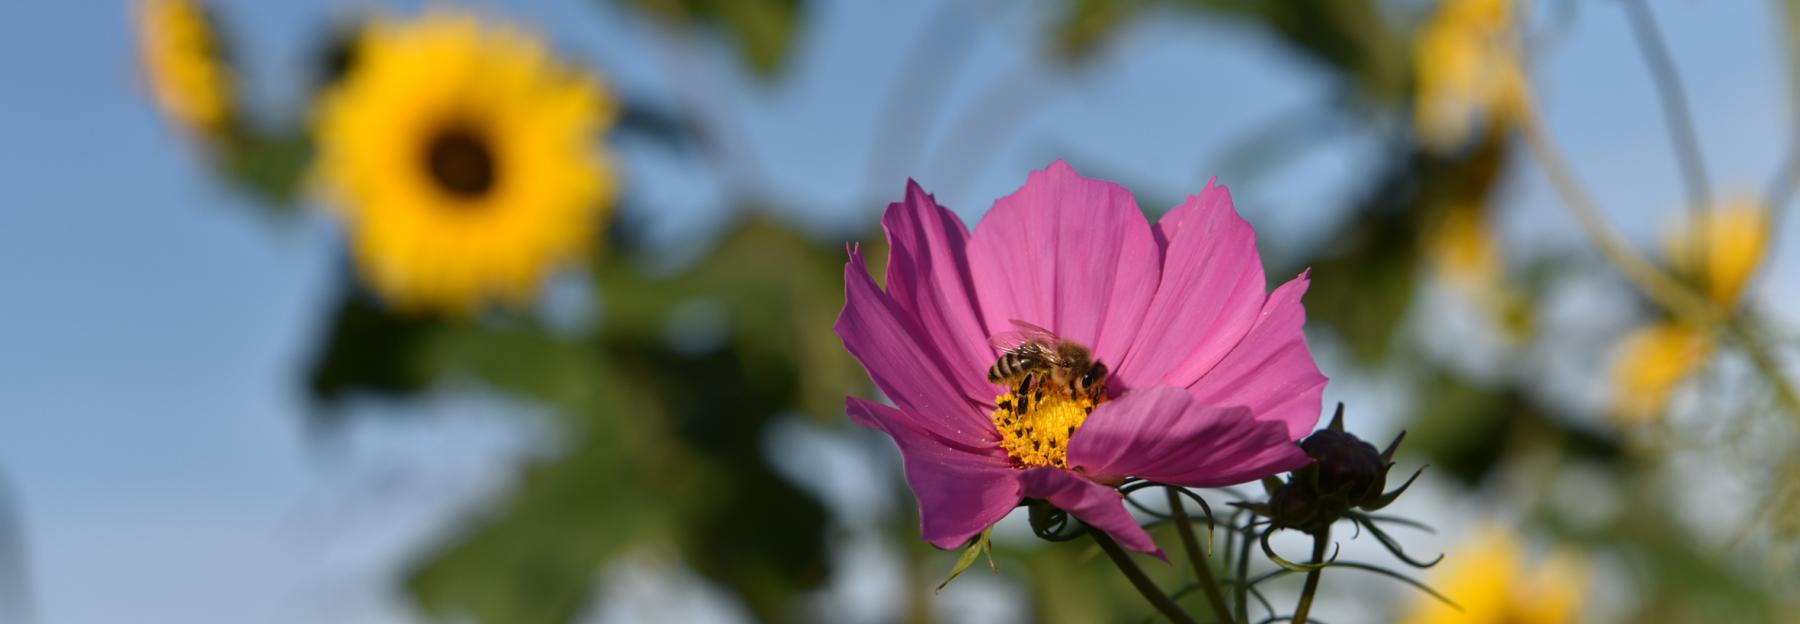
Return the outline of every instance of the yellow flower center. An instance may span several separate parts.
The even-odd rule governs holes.
[[[1104,394],[1073,392],[1060,386],[1023,382],[996,397],[992,419],[1002,438],[1000,445],[1020,468],[1050,466],[1066,469],[1067,442],[1097,405],[1105,401]]]

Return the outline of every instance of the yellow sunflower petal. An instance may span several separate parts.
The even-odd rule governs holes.
[[[1498,242],[1481,209],[1476,205],[1459,205],[1446,210],[1441,220],[1431,230],[1425,239],[1427,252],[1439,274],[1447,281],[1459,287],[1480,290],[1493,285],[1501,275],[1501,257]]]
[[[1414,125],[1421,144],[1438,151],[1451,151],[1468,142],[1480,121],[1483,125],[1508,123],[1522,105],[1525,84],[1523,72],[1519,66],[1512,23],[1514,8],[1512,0],[1448,0],[1441,4],[1414,41],[1413,56],[1415,80]]]
[[[1450,550],[1445,561],[1427,582],[1461,606],[1460,610],[1422,593],[1413,599],[1400,621],[1409,624],[1517,623],[1522,624],[1562,624],[1575,621],[1587,581],[1575,559],[1565,554],[1555,555],[1532,570],[1525,566],[1524,546],[1511,531],[1491,525],[1478,531],[1473,537]]]
[[[1578,557],[1568,551],[1553,554],[1535,568],[1527,577],[1520,579],[1520,586],[1510,606],[1511,617],[1504,621],[1525,624],[1564,624],[1578,621],[1583,595],[1588,585],[1586,567]]]
[[[1703,289],[1707,297],[1716,304],[1726,307],[1734,305],[1745,285],[1764,259],[1768,244],[1769,234],[1766,213],[1757,199],[1737,198],[1708,210],[1696,221],[1691,221],[1667,236],[1666,245],[1671,264],[1679,271],[1692,276],[1703,276]]]
[[[530,301],[547,272],[587,251],[617,192],[610,162],[594,146],[617,115],[617,107],[598,78],[561,64],[542,41],[516,28],[485,24],[469,13],[434,12],[408,22],[377,21],[367,28],[359,44],[357,61],[342,81],[317,107],[315,128],[320,150],[317,172],[351,231],[353,253],[364,280],[397,307],[465,314],[488,302],[520,306]]]
[[[1666,322],[1641,328],[1630,335],[1622,342],[1614,361],[1612,372],[1615,396],[1613,409],[1615,417],[1626,420],[1642,420],[1660,413],[1665,402],[1675,387],[1703,362],[1711,350],[1710,338],[1695,326],[1677,322]]]
[[[1487,527],[1467,541],[1448,551],[1444,562],[1428,583],[1462,607],[1461,611],[1428,595],[1421,594],[1412,598],[1410,606],[1400,621],[1410,624],[1450,624],[1466,622],[1481,622],[1491,614],[1501,613],[1506,607],[1513,584],[1521,569],[1521,546],[1511,533],[1496,527]]]
[[[137,23],[140,63],[150,95],[160,110],[173,122],[196,135],[213,136],[223,128],[232,113],[230,73],[220,55],[220,44],[203,6],[191,0],[145,0],[137,5]]]

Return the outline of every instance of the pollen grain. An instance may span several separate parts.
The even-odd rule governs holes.
[[[1070,438],[1104,397],[1070,392],[1061,388],[1021,383],[996,397],[992,419],[1001,436],[1000,446],[1006,451],[1017,467],[1024,468],[1048,466],[1066,468],[1066,454]]]

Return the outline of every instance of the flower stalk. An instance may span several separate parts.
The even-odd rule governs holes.
[[[1185,551],[1195,569],[1198,584],[1205,596],[1218,622],[1226,623],[1235,622],[1226,604],[1225,599],[1211,570],[1209,559],[1199,547],[1179,492],[1173,486],[1165,488],[1172,517]]]
[[[1186,613],[1156,585],[1116,542],[1103,531],[1089,531],[1093,539],[1147,601],[1172,622],[1179,624],[1196,624],[1192,617]]]
[[[1234,529],[1234,534],[1241,532],[1236,561],[1237,567],[1235,579],[1235,608],[1240,617],[1241,621],[1248,622],[1250,617],[1248,607],[1248,600],[1251,584],[1248,580],[1249,568],[1248,563],[1251,551],[1253,531],[1257,521],[1253,517],[1250,522],[1240,529]]]
[[[1314,540],[1310,565],[1312,566],[1307,573],[1301,594],[1291,621],[1295,624],[1304,624],[1307,620],[1325,565],[1325,549],[1329,539],[1329,525],[1313,535]]]

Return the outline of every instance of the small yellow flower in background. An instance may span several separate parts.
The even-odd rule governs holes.
[[[1581,565],[1569,555],[1555,554],[1529,568],[1525,565],[1524,548],[1515,535],[1504,529],[1490,526],[1452,550],[1429,584],[1460,605],[1461,611],[1423,593],[1414,599],[1400,621],[1409,624],[1560,624],[1578,621],[1582,595],[1586,588],[1586,577]]]
[[[1424,254],[1436,278],[1456,293],[1465,298],[1493,322],[1504,338],[1515,342],[1528,338],[1533,330],[1533,302],[1506,279],[1504,256],[1495,228],[1488,222],[1489,214],[1482,203],[1464,203],[1451,206],[1441,212],[1436,222],[1429,225],[1422,239]]]
[[[1758,199],[1734,199],[1703,213],[1698,223],[1689,223],[1682,229],[1670,232],[1665,242],[1670,265],[1703,286],[1702,291],[1713,303],[1725,308],[1734,307],[1743,288],[1761,265],[1768,247],[1769,231],[1766,213]]]
[[[1422,144],[1435,151],[1448,152],[1465,145],[1482,122],[1490,128],[1509,124],[1522,109],[1526,87],[1514,27],[1514,3],[1510,0],[1448,0],[1440,4],[1414,42],[1415,88],[1414,116],[1415,130]]]
[[[1755,200],[1733,200],[1704,212],[1698,219],[1670,232],[1665,241],[1670,267],[1697,283],[1710,302],[1726,311],[1736,306],[1748,282],[1765,259],[1769,236],[1765,212]],[[1704,329],[1679,320],[1670,320],[1637,329],[1626,337],[1619,348],[1612,369],[1614,417],[1624,421],[1642,421],[1660,414],[1670,393],[1713,353],[1713,339]]]
[[[230,72],[224,61],[218,36],[203,6],[190,0],[145,0],[137,5],[137,28],[140,62],[151,97],[164,115],[188,132],[205,137],[216,136],[224,129],[233,112]]]
[[[1493,286],[1502,276],[1502,264],[1499,244],[1479,204],[1463,204],[1451,207],[1443,212],[1441,219],[1430,230],[1426,238],[1425,247],[1435,269],[1444,280],[1459,288],[1479,290]]]
[[[1676,321],[1666,321],[1637,329],[1625,338],[1618,350],[1612,372],[1614,392],[1613,413],[1615,418],[1626,421],[1640,421],[1650,419],[1660,413],[1669,395],[1685,378],[1702,364],[1712,351],[1712,341],[1707,333],[1689,324]]]
[[[559,63],[543,41],[510,27],[483,24],[476,16],[435,11],[408,22],[377,20],[362,33],[354,66],[318,106],[315,130],[319,156],[317,173],[348,226],[356,264],[364,281],[399,309],[468,314],[486,302],[527,305],[548,272],[589,249],[617,193],[612,167],[597,145],[617,115],[616,104],[597,78]]]

